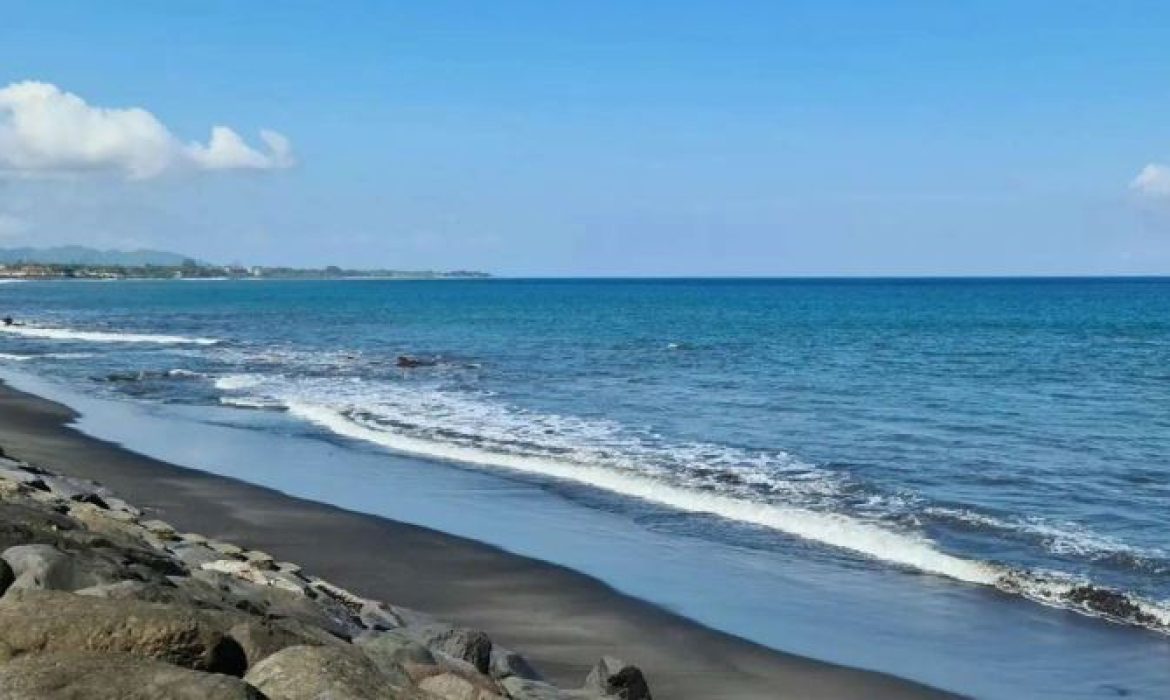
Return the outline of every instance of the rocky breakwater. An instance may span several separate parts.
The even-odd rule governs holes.
[[[57,475],[37,467],[0,456],[0,697],[13,700],[52,698],[229,700],[267,698],[271,700],[584,700],[610,698],[648,700],[651,696],[640,670],[610,657],[600,660],[579,689],[562,689],[545,682],[522,656],[494,644],[484,632],[449,625],[412,610],[363,598],[264,553],[178,531],[119,499],[100,485]]]

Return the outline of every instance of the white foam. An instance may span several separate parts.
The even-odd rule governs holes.
[[[207,338],[193,338],[180,336],[89,331],[71,329],[25,326],[0,326],[0,331],[15,335],[32,338],[99,343],[138,343],[212,345],[219,343],[219,340]]]
[[[0,353],[0,361],[19,361],[17,362],[28,361],[34,359],[34,356],[19,355],[6,353]]]
[[[750,452],[713,444],[667,442],[650,432],[634,433],[612,422],[529,412],[498,403],[489,396],[450,392],[409,384],[334,377],[290,379],[280,375],[240,374],[221,377],[214,384],[230,394],[219,399],[225,404],[251,408],[287,408],[291,414],[341,436],[370,443],[391,451],[436,460],[511,471],[580,484],[684,512],[714,516],[767,529],[895,565],[972,584],[989,586],[1045,604],[1103,617],[1111,616],[1069,597],[1077,587],[1088,583],[1057,574],[1030,572],[947,553],[924,535],[895,528],[866,514],[871,510],[879,515],[888,509],[885,502],[858,511],[846,510],[850,491],[836,476],[780,453]],[[1163,631],[1170,630],[1170,603],[1127,597],[1148,618],[1121,620]]]
[[[232,375],[226,375],[216,378],[213,383],[214,387],[222,391],[238,391],[259,386],[265,381],[263,376],[252,374],[234,374]]]
[[[415,438],[363,426],[328,408],[295,401],[288,404],[289,412],[344,436],[375,443],[397,452],[467,464],[500,468],[584,484],[628,497],[637,498],[687,512],[707,514],[756,525],[923,571],[974,583],[993,585],[1000,574],[993,567],[940,552],[927,541],[914,536],[895,532],[839,514],[750,502],[717,494],[694,491],[640,475],[620,472],[609,468],[513,454],[490,452],[473,448]]]

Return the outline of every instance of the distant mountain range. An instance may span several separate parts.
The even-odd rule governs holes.
[[[139,267],[151,265],[156,266],[177,267],[192,259],[188,256],[164,251],[148,250],[123,251],[115,250],[101,250],[80,246],[60,246],[45,248],[24,247],[20,248],[0,248],[0,264],[15,264],[19,263],[34,264],[77,265]]]

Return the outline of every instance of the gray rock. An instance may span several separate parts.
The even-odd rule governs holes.
[[[224,675],[194,671],[158,661],[120,654],[70,653],[49,653],[22,657],[0,666],[0,696],[8,700],[41,700],[48,698],[103,700],[264,700],[263,695],[240,679]]]
[[[96,585],[111,583],[123,579],[122,572],[97,558],[88,556],[84,558],[72,557],[51,545],[41,544],[32,544],[9,547],[0,557],[10,565],[16,577],[9,590],[21,590],[40,589],[71,591]]]
[[[239,610],[264,617],[293,619],[308,625],[318,627],[340,638],[350,639],[361,631],[354,622],[347,609],[327,598],[321,597],[314,599],[277,587],[260,585],[220,572],[201,570],[193,572],[190,579],[178,582],[179,587],[208,606]]]
[[[568,691],[562,690],[546,682],[522,678],[518,676],[512,676],[499,681],[508,697],[514,700],[575,700],[587,698],[597,698],[593,694],[580,691]]]
[[[202,544],[190,542],[182,542],[180,543],[171,543],[168,547],[169,551],[173,554],[191,570],[199,570],[203,564],[212,562],[220,559],[222,555]]]
[[[254,686],[272,700],[319,700],[323,698],[335,700],[412,700],[422,696],[409,688],[394,688],[371,661],[362,656],[330,647],[292,646],[271,655],[252,668],[245,677],[245,681]]]
[[[234,620],[225,616],[182,606],[146,603],[140,601],[104,599],[54,591],[19,590],[8,592],[0,601],[0,646],[13,656],[50,652],[83,652],[124,653],[163,661],[187,668],[237,675],[242,675],[246,662],[241,646],[224,633]]]
[[[268,620],[248,619],[240,622],[228,630],[228,635],[239,644],[244,653],[249,668],[275,653],[292,646],[330,646],[349,649],[345,642],[319,629],[289,620]]]
[[[420,689],[443,700],[503,700],[503,696],[496,692],[494,687],[487,686],[479,679],[469,678],[459,674],[449,672],[445,672],[422,679],[417,685]]]
[[[437,668],[438,662],[430,650],[417,641],[398,631],[368,633],[358,637],[354,643],[378,668],[383,674],[392,679],[411,675],[421,667],[426,667],[430,673],[433,666]]]
[[[44,589],[72,591],[127,580],[164,582],[167,575],[181,574],[185,571],[171,560],[151,550],[117,546],[102,538],[94,538],[87,535],[73,538],[56,546],[44,544],[20,545],[6,549],[0,556],[11,566],[16,576],[12,590]]]
[[[480,673],[487,674],[490,670],[492,643],[489,637],[482,631],[466,628],[460,628],[441,625],[434,625],[411,631],[430,648],[469,663]]]
[[[167,522],[157,519],[153,519],[140,522],[140,526],[147,531],[163,540],[172,540],[177,539],[177,534],[175,528]]]
[[[494,678],[500,679],[515,676],[530,680],[543,680],[542,676],[524,657],[513,651],[493,645],[490,656],[490,665],[489,674]]]
[[[586,679],[585,689],[597,693],[606,698],[617,698],[621,700],[651,700],[651,695],[646,681],[640,669],[616,658],[605,656],[595,665]]]

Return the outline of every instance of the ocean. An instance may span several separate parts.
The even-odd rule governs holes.
[[[0,285],[0,312],[24,324],[0,329],[0,377],[49,382],[95,405],[132,407],[136,414],[227,428],[250,439],[328,445],[334,466],[341,452],[364,471],[435,483],[457,472],[497,489],[528,488],[561,517],[606,523],[642,543],[643,567],[660,556],[710,584],[638,582],[619,565],[576,561],[512,523],[476,523],[476,537],[573,566],[709,624],[780,648],[892,672],[985,697],[1078,696],[1157,695],[1170,686],[1170,295],[1169,279],[1000,279],[616,280],[32,282]],[[1058,634],[1067,669],[1041,645],[1035,674],[1022,665],[1002,684],[970,671],[927,669],[912,634],[884,653],[864,649],[873,639],[838,645],[793,642],[778,608],[724,613],[706,599],[723,585],[711,557],[751,571],[765,608],[769,590],[793,594],[792,566],[849,590],[871,581],[866,615],[875,631],[897,613],[879,591],[897,589],[896,599],[965,596],[1004,623],[954,643],[971,657],[978,634]],[[1093,657],[1094,646],[1114,649],[1128,661],[1097,672],[1075,660]],[[456,515],[415,516],[437,529],[459,530]],[[270,478],[294,494],[298,470]],[[364,490],[393,489],[394,481],[370,477]],[[827,600],[817,608],[822,616],[843,613]],[[687,564],[680,551],[711,554]],[[417,367],[399,367],[401,355],[420,360]],[[1011,693],[1031,681],[1038,692]]]

